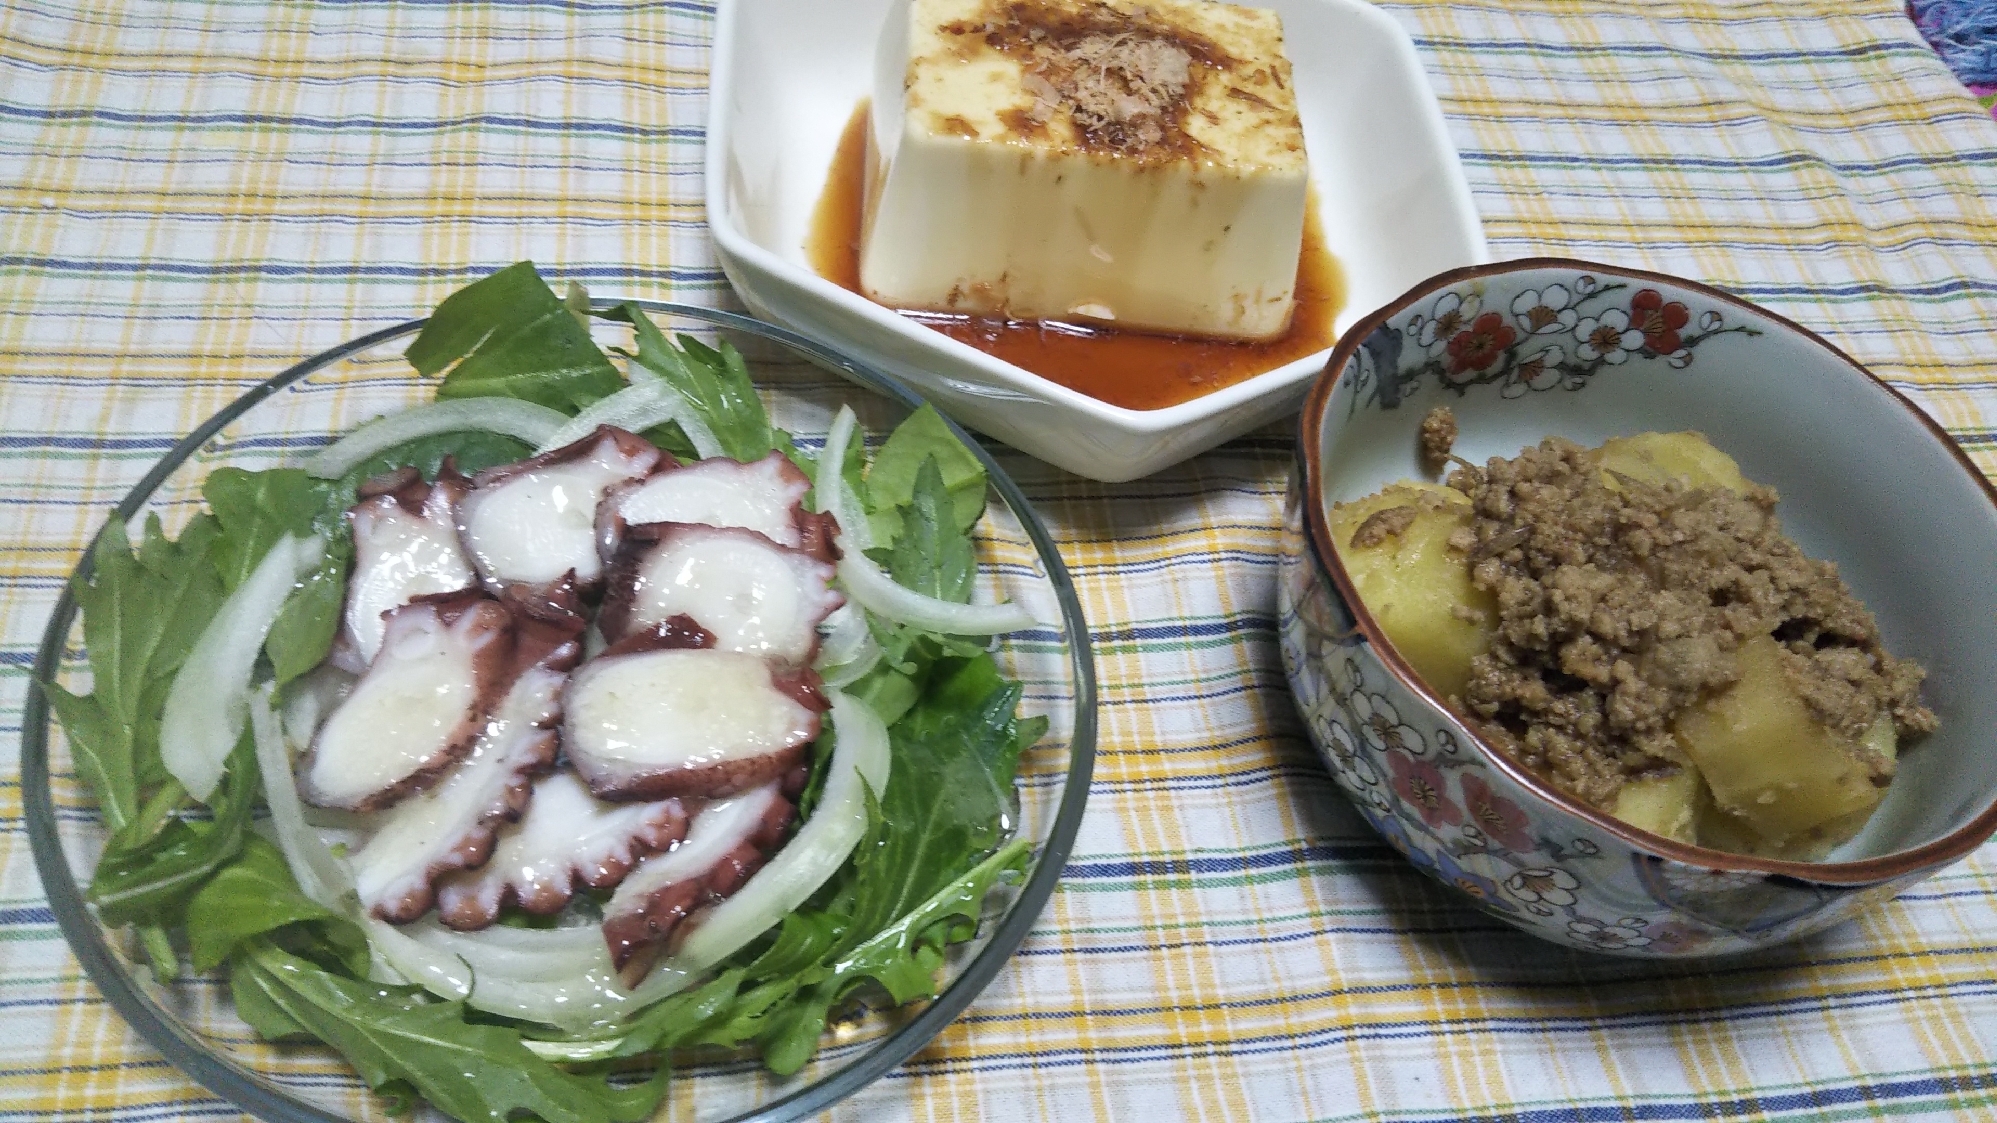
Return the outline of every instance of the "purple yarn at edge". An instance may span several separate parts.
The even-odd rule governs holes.
[[[1911,0],[1908,6],[1910,15],[1925,38],[1960,80],[1969,85],[1988,86],[1997,85],[1997,0]]]

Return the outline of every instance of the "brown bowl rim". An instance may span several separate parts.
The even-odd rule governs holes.
[[[1948,451],[1997,512],[1997,490],[1939,424],[1913,402],[1824,337],[1786,317],[1710,285],[1669,274],[1568,258],[1540,256],[1463,267],[1432,275],[1386,305],[1359,319],[1340,336],[1324,367],[1309,388],[1301,411],[1296,453],[1303,486],[1304,512],[1314,563],[1333,580],[1363,634],[1390,673],[1429,704],[1459,723],[1482,758],[1534,795],[1645,852],[1708,870],[1756,872],[1821,884],[1858,887],[1887,881],[1959,860],[1997,832],[1997,799],[1961,827],[1921,846],[1855,861],[1811,862],[1755,857],[1682,843],[1631,826],[1555,788],[1491,746],[1417,676],[1386,637],[1358,595],[1334,548],[1324,510],[1322,470],[1315,452],[1327,409],[1339,378],[1364,341],[1384,323],[1435,292],[1467,281],[1538,269],[1574,270],[1675,286],[1743,310],[1791,330],[1847,366],[1907,412]]]

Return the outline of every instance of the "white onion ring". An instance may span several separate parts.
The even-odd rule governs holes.
[[[485,934],[503,929],[485,929],[477,936],[460,935],[430,924],[401,928],[364,915],[363,922],[372,948],[398,973],[435,994],[492,1013],[546,1024],[574,1032],[609,1026],[633,1009],[633,995],[619,984],[601,935],[595,927],[537,932],[546,939],[538,952],[488,945]],[[579,931],[591,938],[585,943],[573,934]]]
[[[856,549],[842,549],[843,555],[837,564],[837,576],[844,590],[864,608],[884,618],[935,633],[962,636],[995,635],[1033,627],[1040,623],[1022,606],[1013,601],[990,605],[962,604],[924,595],[898,584]]]
[[[662,962],[637,988],[633,996],[640,1007],[674,993],[792,913],[844,863],[867,829],[866,789],[881,793],[888,780],[891,757],[886,727],[870,707],[838,691],[827,691],[836,735],[833,755],[821,797],[813,812],[787,844],[731,896],[723,901],[688,935],[675,956]]]
[[[241,737],[247,718],[252,674],[268,633],[297,584],[318,565],[325,548],[324,538],[287,535],[272,546],[250,575],[225,600],[195,642],[169,688],[160,722],[160,753],[163,765],[197,801],[208,802],[224,773],[226,759]]]
[[[271,709],[267,690],[253,693],[249,700],[249,719],[273,830],[280,849],[303,894],[323,907],[345,914],[351,913],[354,890],[351,875],[343,862],[331,852],[305,820],[303,805],[296,788],[291,758],[276,713]]]
[[[722,447],[705,421],[681,393],[663,379],[655,376],[651,380],[634,384],[586,407],[572,419],[568,419],[537,444],[536,453],[544,453],[586,437],[600,425],[610,425],[632,432],[640,432],[667,421],[675,421],[702,458],[722,455]]]
[[[843,467],[851,442],[857,437],[864,440],[857,427],[857,418],[849,405],[842,405],[836,415],[818,459],[818,468],[814,491],[814,503],[818,512],[832,515],[839,534],[860,550],[872,549],[876,544],[866,514],[843,474]],[[825,486],[827,465],[831,466],[833,485]]]
[[[336,479],[372,457],[411,440],[440,433],[470,430],[483,430],[510,436],[537,447],[570,419],[550,407],[518,399],[495,397],[437,401],[370,420],[314,454],[305,463],[306,472],[321,479]]]
[[[847,686],[866,674],[879,660],[883,652],[873,635],[865,610],[848,601],[826,618],[828,624],[815,665],[825,685],[836,688]]]

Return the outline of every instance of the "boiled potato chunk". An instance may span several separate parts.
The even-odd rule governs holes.
[[[1837,846],[1857,834],[1871,816],[1873,810],[1865,809],[1835,818],[1787,839],[1770,840],[1759,835],[1743,820],[1719,809],[1708,799],[1699,810],[1697,822],[1698,844],[1711,849],[1793,861],[1820,861]]]
[[[1720,810],[1769,842],[1780,843],[1839,818],[1872,810],[1884,793],[1874,785],[1858,744],[1838,736],[1817,722],[1782,672],[1780,647],[1772,637],[1757,637],[1742,644],[1739,653],[1741,678],[1730,688],[1683,712],[1676,724],[1677,739],[1703,775]]]
[[[1790,858],[1786,847],[1780,842],[1772,842],[1758,835],[1744,820],[1721,809],[1714,803],[1709,795],[1698,808],[1696,826],[1697,844],[1703,847],[1733,853],[1778,858]]]
[[[1472,586],[1467,556],[1448,547],[1450,535],[1470,525],[1473,510],[1467,497],[1453,489],[1426,483],[1401,483],[1366,498],[1335,506],[1329,514],[1330,528],[1344,565],[1365,605],[1414,671],[1442,697],[1460,696],[1468,679],[1470,659],[1486,650],[1496,616],[1494,598]]]
[[[1738,494],[1745,494],[1749,485],[1732,458],[1709,443],[1702,434],[1687,431],[1667,433],[1649,432],[1611,439],[1599,447],[1598,455],[1607,486],[1617,491],[1618,484],[1611,472],[1660,486],[1674,479],[1692,488],[1722,487]]]
[[[1627,781],[1617,794],[1616,802],[1610,813],[1629,825],[1681,842],[1695,843],[1698,804],[1702,793],[1702,781],[1697,769],[1682,767],[1668,772],[1645,776]]]

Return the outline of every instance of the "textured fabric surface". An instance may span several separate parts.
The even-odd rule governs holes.
[[[1989,847],[1860,919],[1797,945],[1718,965],[1665,967],[1563,952],[1497,925],[1409,868],[1348,811],[1303,740],[1275,658],[1273,564],[1289,439],[1279,426],[1132,485],[1092,485],[1015,456],[1009,462],[1060,538],[1098,642],[1103,737],[1090,809],[1067,876],[1024,950],[965,1016],[911,1063],[838,1109],[840,1118],[1732,1120],[1997,1117],[1997,850]],[[29,663],[61,581],[106,510],[182,434],[254,382],[318,349],[426,310],[457,284],[525,256],[598,292],[732,304],[702,225],[701,167],[710,4],[675,0],[294,3],[5,0],[0,24],[0,755],[0,1122],[236,1117],[138,1040],[83,977],[54,926],[29,859],[14,765]],[[1918,399],[1989,472],[1997,461],[1997,131],[1891,0],[1733,3],[1467,0],[1388,6],[1417,41],[1498,257],[1557,254],[1674,272],[1722,285],[1816,329]]]
[[[1986,0],[1911,0],[1908,6],[1910,14],[1925,37],[1960,79],[1972,87],[1997,84],[1997,4]]]
[[[1907,11],[1927,41],[1968,89],[1977,102],[1997,117],[1997,0],[1911,0]]]

